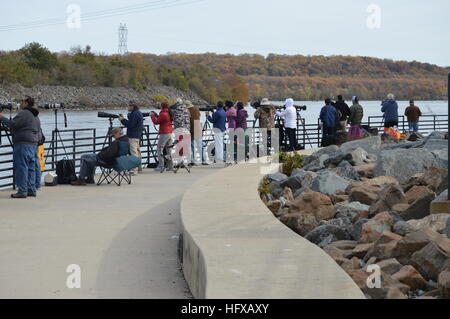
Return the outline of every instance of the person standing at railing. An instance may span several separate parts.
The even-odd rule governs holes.
[[[267,129],[267,143],[260,141],[263,143],[268,145],[263,145],[270,150],[272,146],[271,140],[272,134],[273,129],[274,131],[275,125],[275,116],[277,111],[275,106],[271,104],[268,98],[263,98],[259,106],[255,112],[254,115],[255,120],[259,120],[259,129]],[[281,139],[281,134],[279,134],[279,135]],[[268,154],[271,152],[267,152]],[[282,128],[279,129],[282,130]]]
[[[163,101],[161,105],[162,110],[158,116],[155,112],[151,112],[151,119],[154,124],[159,126],[159,138],[157,147],[158,163],[158,167],[154,170],[160,172],[164,170],[165,164],[164,153],[164,149],[166,149],[173,144],[172,136],[173,130],[173,125],[171,116],[169,110],[169,105],[167,101]]]
[[[359,99],[356,95],[352,99],[352,105],[350,108],[350,116],[348,121],[350,125],[349,135],[350,139],[357,139],[361,137],[361,123],[364,115],[363,108],[359,103]]]
[[[130,145],[130,150],[131,154],[137,157],[142,161],[142,157],[140,149],[140,143],[144,127],[143,126],[143,115],[139,109],[136,103],[130,101],[128,107],[128,119],[125,119],[121,114],[119,117],[120,122],[127,128],[127,135],[129,139]],[[142,165],[140,165],[137,170],[138,173],[142,173]],[[136,170],[132,172],[136,174]]]
[[[208,165],[208,157],[207,153],[204,149],[203,144],[203,129],[201,120],[201,116],[199,107],[194,106],[191,101],[185,101],[186,106],[190,114],[190,129],[191,141],[192,163],[194,165],[200,165],[201,160],[202,165]],[[197,153],[200,158],[200,161],[197,158]]]
[[[40,126],[37,118],[39,111],[33,107],[35,103],[33,97],[27,96],[21,100],[19,113],[11,120],[7,119],[0,112],[0,121],[11,131],[13,147],[13,160],[15,180],[18,190],[17,194],[12,194],[10,198],[19,198],[36,197],[36,170],[38,136]]]
[[[392,95],[391,93],[387,95],[387,100],[382,103],[382,104],[381,112],[385,113],[383,114],[385,123],[384,126],[386,129],[394,127],[398,127],[398,105],[393,94]]]
[[[297,123],[297,111],[294,105],[294,101],[292,98],[288,98],[285,102],[285,107],[284,111],[279,111],[275,114],[281,118],[284,118],[284,125],[286,133],[288,137],[289,142],[289,146],[288,151],[295,151],[298,146],[296,135]]]
[[[325,105],[321,110],[320,115],[320,119],[322,123],[323,127],[323,135],[324,137],[331,136],[335,136],[336,134],[336,123],[339,122],[337,118],[337,111],[335,107],[331,104],[332,102],[330,98],[325,99]]]
[[[217,104],[217,111],[212,114],[212,117],[208,111],[206,114],[207,120],[213,124],[214,137],[215,145],[215,163],[221,163],[225,161],[224,154],[224,134],[226,130],[226,113],[224,109],[224,104],[221,100]]]
[[[406,108],[405,112],[405,116],[406,116],[408,121],[409,131],[411,133],[417,133],[419,130],[419,120],[422,115],[420,108],[416,106],[414,101],[412,100],[411,99],[409,107]]]
[[[338,95],[338,99],[334,105],[335,108],[340,112],[339,125],[338,130],[345,131],[346,131],[348,117],[351,115],[349,106],[345,102],[342,95]]]
[[[39,116],[35,116],[38,123],[39,128],[38,133],[37,156],[36,161],[36,191],[41,189],[42,172],[44,172],[45,168],[45,152],[44,148],[45,136],[43,133]],[[37,109],[36,106],[33,108]]]
[[[228,128],[229,130],[233,130],[236,129],[237,113],[237,111],[232,101],[226,101],[225,105],[226,111],[226,115],[228,124]]]

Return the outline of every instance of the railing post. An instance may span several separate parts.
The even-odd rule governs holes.
[[[76,158],[76,153],[75,155],[76,151],[76,132],[74,129],[73,134],[73,142],[72,140],[73,146],[73,154],[72,154],[74,162],[75,162]]]

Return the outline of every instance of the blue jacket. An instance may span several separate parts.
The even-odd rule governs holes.
[[[212,124],[213,122],[213,128],[215,128],[219,129],[223,132],[227,131],[226,130],[226,113],[223,108],[220,108],[211,116],[208,117],[208,122],[209,120]]]
[[[383,103],[381,111],[384,113],[384,117],[386,122],[397,122],[398,120],[398,105],[396,101],[391,99]]]
[[[330,127],[335,127],[336,125],[336,109],[334,106],[330,105],[325,105],[321,110],[320,115],[320,119],[324,124],[325,126]]]
[[[128,138],[141,139],[143,131],[143,117],[142,113],[138,110],[135,110],[128,114],[128,119],[125,119],[120,122],[127,128],[127,134]]]

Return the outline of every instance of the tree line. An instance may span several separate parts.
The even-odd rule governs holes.
[[[0,83],[4,85],[18,83],[26,86],[47,85],[129,87],[139,92],[145,91],[147,87],[158,85],[171,86],[184,91],[191,90],[210,103],[223,99],[247,101],[253,98],[269,97],[274,100],[279,100],[289,97],[299,100],[317,100],[341,94],[348,98],[355,94],[364,99],[383,99],[388,92],[395,93],[398,98],[433,99],[444,99],[447,95],[447,86],[446,77],[450,69],[426,63],[398,61],[365,57],[335,56],[271,55],[265,56],[254,54],[233,55],[229,54],[176,54],[158,55],[138,53],[131,53],[125,56],[94,53],[90,46],[73,48],[67,52],[54,53],[38,43],[29,43],[19,50],[13,51],[0,51]]]

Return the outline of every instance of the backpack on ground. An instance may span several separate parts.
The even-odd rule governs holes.
[[[69,184],[77,179],[77,177],[75,173],[75,162],[72,160],[64,159],[57,162],[56,169],[58,184]]]

